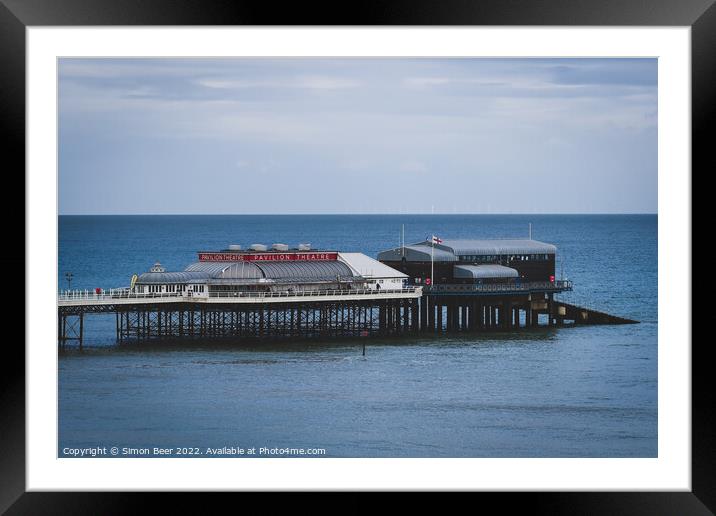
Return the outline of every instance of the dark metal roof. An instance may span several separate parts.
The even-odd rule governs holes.
[[[475,279],[496,278],[516,278],[520,276],[517,270],[512,268],[494,264],[485,264],[483,265],[456,265],[453,269],[453,276],[456,278],[471,278]]]
[[[452,252],[457,255],[497,255],[520,254],[556,254],[556,246],[546,243],[529,239],[507,239],[479,240],[445,239],[442,243],[437,246]]]
[[[535,240],[525,239],[464,240],[456,239],[446,239],[440,244],[436,244],[432,250],[430,241],[420,242],[384,251],[378,254],[378,259],[388,261],[400,261],[404,256],[409,261],[430,261],[432,252],[434,261],[439,262],[457,261],[459,256],[466,256],[544,254],[556,254],[556,246]]]
[[[431,261],[431,249],[429,245],[425,246],[418,244],[414,244],[383,251],[378,254],[378,260],[387,261],[401,261],[404,256],[407,261]],[[436,262],[452,262],[457,261],[457,257],[453,253],[436,246],[432,251],[432,259]]]

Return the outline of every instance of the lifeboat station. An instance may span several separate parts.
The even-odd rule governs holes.
[[[555,295],[572,289],[571,281],[555,278],[556,246],[534,240],[455,240],[433,237],[428,240],[385,250],[374,259],[360,252],[312,249],[308,243],[291,248],[286,244],[253,244],[245,249],[237,243],[219,251],[198,251],[196,260],[180,271],[168,271],[157,261],[148,271],[133,275],[127,288],[60,292],[58,299],[58,342],[61,349],[74,340],[82,347],[85,314],[115,314],[117,342],[163,339],[226,339],[238,341],[346,337],[390,336],[428,332],[511,330],[515,328],[572,324],[617,324],[637,322],[555,300]]]
[[[421,314],[426,326],[450,331],[457,330],[508,329],[521,326],[538,326],[541,316],[545,325],[562,324],[567,317],[567,306],[555,306],[554,295],[561,292],[572,290],[572,282],[555,279],[555,264],[556,246],[530,239],[456,240],[433,238],[430,240],[387,250],[379,253],[378,258],[381,262],[408,275],[408,283],[422,286],[424,297],[421,307]]]

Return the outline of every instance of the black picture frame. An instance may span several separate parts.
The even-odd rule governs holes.
[[[353,10],[340,3],[282,3],[280,7],[270,2],[211,0],[0,0],[0,95],[2,140],[6,145],[4,177],[24,178],[25,162],[25,29],[30,26],[187,25],[420,25],[691,26],[692,47],[692,171],[711,172],[716,166],[708,137],[708,123],[713,120],[716,95],[716,8],[713,0],[444,0],[436,3],[428,0],[366,1],[355,4]],[[532,511],[559,514],[713,514],[716,508],[714,379],[709,366],[707,340],[692,348],[692,492],[590,493],[486,493],[479,495],[498,503],[505,512],[527,503]],[[25,487],[25,354],[17,338],[5,341],[0,408],[1,431],[0,486],[0,510],[10,514],[122,514],[143,511],[147,496],[169,503],[168,496],[142,493],[27,493]],[[172,493],[172,504],[180,504],[186,512],[194,502],[205,513],[226,502],[222,497],[189,501],[184,493]],[[5,270],[25,270],[25,251],[2,258]],[[25,232],[16,224],[16,235],[9,235],[18,251]],[[9,278],[9,287],[21,291],[18,278]],[[13,206],[7,220],[13,221],[19,208]],[[10,326],[11,311],[5,313],[5,327]],[[17,191],[24,190],[24,181],[18,181]]]

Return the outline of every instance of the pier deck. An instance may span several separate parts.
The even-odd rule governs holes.
[[[95,293],[91,291],[74,291],[62,293],[58,296],[58,304],[59,308],[84,307],[95,307],[129,305],[146,305],[186,303],[211,304],[239,304],[307,302],[346,300],[407,299],[421,297],[421,287],[410,287],[397,290],[373,290],[369,289],[351,290],[324,290],[293,292],[210,292],[205,296],[176,293],[130,293],[122,289],[112,290],[100,293]]]
[[[409,287],[400,289],[373,289],[261,292],[211,292],[204,296],[173,293],[134,293],[125,288],[96,293],[91,291],[64,292],[58,298],[58,340],[60,348],[75,340],[82,349],[84,335],[84,316],[88,314],[116,314],[116,341],[185,338],[234,338],[243,340],[283,338],[355,337],[373,335],[394,335],[418,330],[419,300],[422,294],[422,287]]]
[[[84,316],[88,314],[116,314],[116,341],[190,338],[250,340],[385,336],[425,332],[482,331],[511,330],[522,327],[559,326],[566,324],[620,324],[637,322],[554,300],[554,294],[573,289],[570,281],[474,285],[446,284],[388,290],[333,290],[262,292],[211,292],[203,296],[174,293],[134,293],[124,289],[96,292],[88,291],[64,292],[58,296],[58,343],[62,349],[72,340],[83,346]]]

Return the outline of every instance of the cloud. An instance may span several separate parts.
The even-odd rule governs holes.
[[[548,67],[551,81],[557,84],[576,85],[602,85],[648,87],[655,87],[657,83],[657,68],[646,60],[617,60],[611,63],[597,62],[588,62],[577,65],[560,65]]]
[[[334,89],[353,88],[357,87],[361,84],[355,80],[333,77],[309,76],[301,77],[296,81],[297,86],[300,87],[310,89],[329,90]]]
[[[429,169],[423,162],[412,160],[408,161],[404,161],[399,164],[398,169],[399,171],[407,173],[413,173],[418,174],[425,173],[429,172]]]
[[[356,81],[337,77],[317,76],[307,76],[305,77],[295,77],[284,80],[270,80],[232,79],[198,79],[196,83],[207,88],[218,89],[237,89],[260,88],[295,88],[325,90],[349,88],[354,88],[361,84]]]
[[[446,77],[409,77],[404,80],[405,84],[410,87],[416,87],[420,88],[425,87],[436,86],[448,84],[456,80]]]
[[[250,183],[266,196],[278,184],[275,194],[281,208],[290,211],[298,194],[347,201],[344,184],[379,185],[422,199],[426,184],[460,184],[462,188],[436,193],[436,205],[474,205],[473,195],[495,195],[494,209],[516,211],[549,184],[578,185],[586,169],[605,186],[605,193],[591,189],[592,205],[613,207],[607,187],[622,181],[626,168],[644,188],[624,193],[622,203],[643,206],[655,200],[655,168],[657,109],[656,60],[584,59],[277,59],[265,58],[209,59],[81,59],[59,60],[60,176],[61,185],[101,185],[97,173],[117,175],[112,184],[122,193],[121,182],[155,176],[145,195],[134,199],[129,186],[120,203],[127,203],[127,209],[150,212],[154,183],[174,192],[166,202],[176,202],[179,210],[192,203],[193,196],[181,192],[199,173],[210,176],[227,189],[215,195],[241,192],[247,206],[260,205],[260,195],[243,194]],[[67,212],[87,202],[74,193],[85,189],[61,187],[61,204]],[[391,212],[388,196],[374,199],[376,211]],[[419,175],[422,180],[406,184],[405,175]],[[498,194],[507,188],[513,193],[507,198]]]

